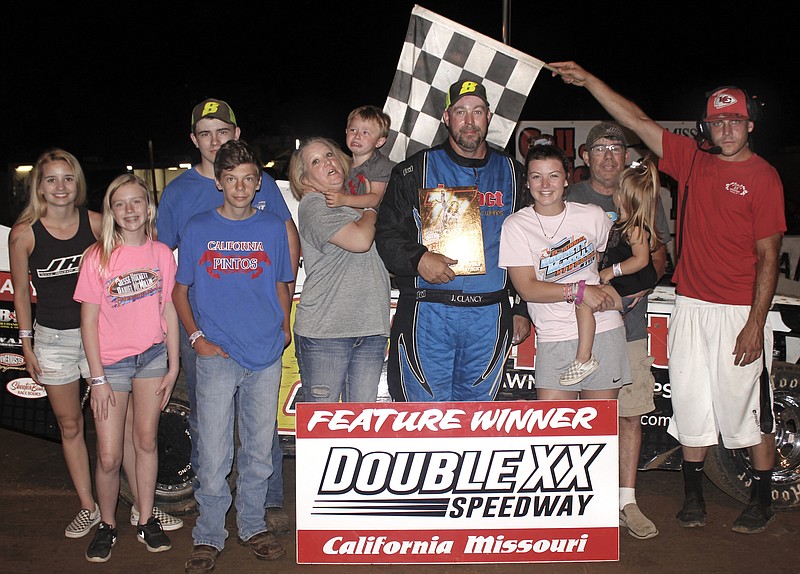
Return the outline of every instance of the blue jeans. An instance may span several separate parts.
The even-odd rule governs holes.
[[[113,391],[126,393],[132,391],[132,380],[137,379],[149,379],[162,378],[168,373],[168,363],[166,343],[162,342],[152,346],[141,353],[124,358],[115,363],[103,366],[107,381]]]
[[[190,344],[188,334],[181,322],[180,327],[180,355],[190,408],[188,418],[189,431],[190,437],[197,437],[196,366],[196,354]],[[284,504],[284,489],[282,472],[283,454],[280,448],[280,439],[277,430],[277,421],[276,419],[273,441],[273,456],[272,460],[274,471],[269,480],[266,507],[271,508],[282,508]],[[190,462],[192,469],[196,471],[198,467],[197,440],[191,440]],[[196,483],[192,486],[196,489]]]
[[[231,505],[232,497],[226,476],[231,472],[234,455],[234,416],[238,414],[238,431],[240,443],[237,461],[236,505],[238,534],[243,541],[267,530],[264,511],[268,481],[273,472],[272,449],[282,368],[280,359],[262,371],[252,371],[242,367],[232,359],[215,355],[197,357],[196,365],[197,379],[196,393],[198,421],[197,443],[199,464],[196,470],[197,486],[195,493],[199,514],[192,532],[194,544],[210,545],[222,551],[228,534],[225,528],[226,515]]]
[[[197,376],[196,375],[196,355],[189,341],[189,336],[182,322],[180,322],[180,360],[184,376],[190,408],[188,416],[189,433],[191,446],[190,459],[191,466],[194,471],[198,468],[197,441],[197,410],[196,387]],[[194,487],[196,490],[196,483]]]
[[[362,337],[336,338],[312,338],[295,335],[295,349],[305,402],[360,402],[375,402],[377,398],[378,386],[386,354],[388,337],[379,335]]]
[[[52,329],[35,323],[34,327],[35,335],[33,342],[33,349],[42,370],[38,380],[44,385],[65,385],[77,381],[82,377],[88,380],[91,376],[83,345],[79,328],[62,330]]]
[[[278,431],[276,419],[273,435],[272,450],[272,458],[273,472],[269,479],[267,491],[265,508],[282,508],[284,504],[284,491],[282,470],[283,458],[283,453],[280,444],[280,437]]]

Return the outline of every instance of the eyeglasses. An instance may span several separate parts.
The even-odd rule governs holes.
[[[619,144],[615,144],[605,145],[599,144],[590,147],[589,150],[591,155],[598,156],[602,156],[608,151],[615,155],[623,155],[626,150],[626,146]]]

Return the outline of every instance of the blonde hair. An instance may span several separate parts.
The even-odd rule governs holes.
[[[373,105],[364,105],[352,110],[348,116],[346,126],[356,117],[360,117],[362,120],[376,122],[379,128],[379,137],[387,137],[391,126],[391,117],[379,108]]]
[[[49,164],[60,161],[67,163],[73,171],[77,191],[75,202],[76,207],[85,205],[87,201],[86,180],[82,169],[77,159],[70,153],[58,148],[53,148],[42,153],[37,160],[30,174],[29,195],[28,202],[18,218],[16,223],[27,223],[31,225],[47,215],[47,204],[40,192],[44,176],[44,170]]]
[[[156,209],[151,200],[151,194],[145,181],[140,177],[130,172],[117,177],[109,184],[103,200],[102,215],[102,225],[100,237],[95,244],[87,249],[86,254],[95,249],[98,254],[98,273],[102,276],[103,270],[109,269],[113,251],[118,247],[124,244],[124,237],[119,227],[115,222],[111,205],[114,195],[121,187],[131,184],[141,187],[145,193],[147,208],[147,220],[145,224],[145,234],[147,238],[153,241],[157,239],[157,233],[155,225],[156,217]],[[84,257],[84,261],[88,258]]]
[[[625,210],[628,217],[626,221],[620,225],[623,237],[629,238],[634,228],[641,228],[646,232],[650,251],[654,251],[659,247],[660,242],[655,231],[655,220],[657,204],[659,200],[660,182],[658,171],[652,156],[648,155],[637,164],[633,164],[620,173],[614,195],[615,201],[620,208]]]
[[[316,136],[305,139],[293,153],[290,160],[288,171],[289,182],[291,191],[296,200],[300,200],[304,192],[308,190],[309,186],[302,181],[308,173],[303,152],[313,143],[320,143],[329,147],[341,164],[346,177],[349,172],[351,164],[351,158],[344,153],[336,142],[328,138]]]

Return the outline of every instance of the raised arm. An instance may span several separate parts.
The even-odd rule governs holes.
[[[565,83],[577,86],[585,87],[612,117],[618,123],[634,132],[652,152],[659,157],[663,157],[662,137],[663,127],[651,119],[634,103],[613,90],[604,82],[584,69],[573,61],[551,63],[547,64],[554,69],[553,75],[559,74]]]

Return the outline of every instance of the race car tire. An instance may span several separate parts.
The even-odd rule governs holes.
[[[190,463],[191,441],[188,430],[188,415],[190,411],[188,403],[174,395],[161,414],[158,433],[159,466],[156,482],[155,505],[167,513],[177,515],[189,514],[196,510],[192,484],[194,473]],[[120,474],[120,499],[129,505],[133,504],[133,498],[128,481],[124,473]]]
[[[772,476],[773,496],[773,509],[778,510],[791,510],[800,509],[800,365],[782,362],[774,362],[771,374],[776,424],[776,458]],[[750,499],[753,469],[747,449],[728,450],[719,444],[709,450],[705,463],[705,472],[712,483],[734,498],[746,504]]]

